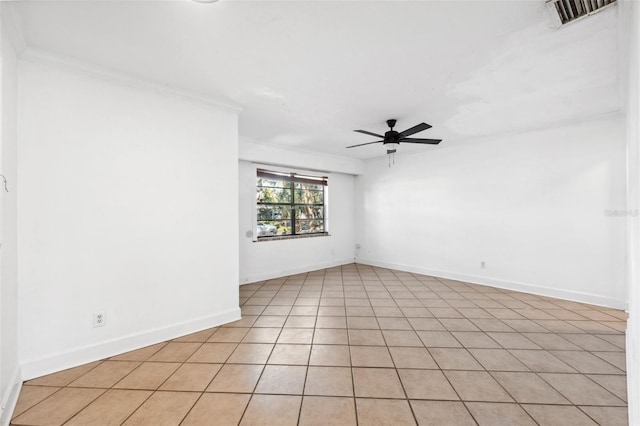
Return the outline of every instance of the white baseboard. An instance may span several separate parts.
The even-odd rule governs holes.
[[[14,371],[10,383],[10,387],[3,396],[0,409],[0,426],[8,426],[10,423],[12,415],[15,409],[22,386],[23,379],[22,378],[21,368],[18,366]]]
[[[354,263],[354,258],[347,258],[345,259],[335,260],[294,267],[289,269],[281,269],[256,275],[245,276],[240,278],[241,285],[255,282],[264,281],[270,279],[280,278],[286,276],[299,274],[313,271],[328,268]]]
[[[191,320],[161,328],[150,330],[116,339],[78,348],[62,353],[47,356],[39,359],[27,360],[22,363],[22,377],[27,380],[113,356],[203,330],[237,320],[241,318],[240,307],[217,314],[192,320]]]
[[[413,273],[466,282],[504,289],[529,293],[537,295],[556,298],[623,310],[627,308],[627,302],[596,294],[565,290],[535,285],[485,277],[431,269],[408,265],[391,263],[363,258],[356,258],[356,263],[398,270]]]

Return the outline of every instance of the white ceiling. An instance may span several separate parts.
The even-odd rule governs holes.
[[[378,133],[385,132],[385,119],[398,118],[397,131],[425,121],[434,127],[414,137],[444,138],[440,147],[401,145],[402,151],[438,149],[473,137],[537,128],[618,110],[617,6],[559,30],[553,29],[543,1],[420,1],[331,2],[325,1],[254,1],[223,0],[209,5],[182,0],[178,1],[70,1],[15,2],[14,7],[27,46],[112,69],[175,88],[192,91],[241,105],[240,136],[252,141],[366,159],[386,153],[380,144],[346,150],[345,146],[375,140],[351,130],[364,129]]]

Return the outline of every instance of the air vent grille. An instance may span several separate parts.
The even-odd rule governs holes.
[[[594,13],[616,2],[616,0],[552,0],[547,3],[547,5],[554,9],[560,20],[560,24],[563,25]]]

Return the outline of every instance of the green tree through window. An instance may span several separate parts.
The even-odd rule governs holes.
[[[326,228],[325,203],[325,189],[328,183],[327,177],[301,175],[296,173],[284,173],[257,169],[257,229],[259,238],[266,238],[275,236],[324,233]]]

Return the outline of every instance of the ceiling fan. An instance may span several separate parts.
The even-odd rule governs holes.
[[[407,137],[414,134],[428,129],[432,127],[431,125],[424,123],[419,124],[401,132],[393,130],[396,124],[396,119],[390,119],[385,122],[391,128],[383,135],[378,134],[363,130],[353,130],[356,132],[381,138],[384,140],[382,140],[354,145],[346,147],[347,148],[357,147],[371,144],[380,143],[384,145],[389,144],[411,143],[420,144],[431,144],[435,145],[440,143],[441,139],[427,139],[411,138]],[[386,154],[392,154],[396,152],[396,149],[388,149]]]

